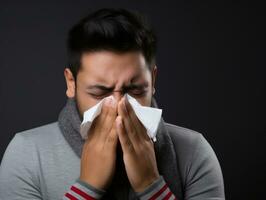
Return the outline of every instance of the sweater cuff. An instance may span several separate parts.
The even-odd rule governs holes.
[[[105,193],[106,191],[99,189],[98,189],[87,183],[78,179],[77,179],[75,183],[71,186],[70,190],[65,194],[64,199],[71,200],[77,200],[81,199],[92,200],[96,200],[101,199],[101,198]]]
[[[165,199],[176,199],[175,197],[170,190],[165,181],[163,177],[164,176],[161,176],[156,180],[143,191],[141,192],[136,193],[140,200],[148,200]]]

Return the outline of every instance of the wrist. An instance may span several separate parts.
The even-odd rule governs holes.
[[[146,197],[150,197],[151,196],[159,190],[160,190],[163,185],[165,185],[165,182],[163,176],[160,175],[155,181],[143,190],[139,192],[136,192],[136,194],[141,200],[145,199],[149,199]]]
[[[86,185],[86,184],[100,191],[104,191],[105,187],[105,186],[101,184],[96,180],[86,177],[80,176],[79,179],[76,180]]]
[[[156,176],[152,179],[148,180],[144,182],[143,181],[141,186],[140,184],[140,186],[135,188],[134,191],[137,193],[141,193],[146,190],[157,181],[159,180],[160,176],[159,174],[158,176]]]
[[[85,190],[86,190],[87,194],[88,193],[96,199],[100,199],[106,192],[105,190],[94,186],[89,183],[84,181],[79,178],[79,179],[76,180],[76,184],[77,184]]]
[[[66,200],[73,199],[84,199],[97,200],[101,199],[105,192],[104,190],[100,190],[96,188],[95,188],[89,184],[80,180],[81,179],[77,179],[75,183],[71,186],[68,192],[66,193],[65,194],[63,199],[68,199]]]

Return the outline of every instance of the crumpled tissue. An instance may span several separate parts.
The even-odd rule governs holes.
[[[125,94],[125,96],[135,112],[136,115],[146,129],[148,135],[155,143],[156,139],[156,135],[162,113],[162,109],[161,109],[145,106],[140,105],[137,100],[128,94]],[[85,141],[88,137],[88,133],[92,123],[95,118],[100,114],[104,99],[101,100],[101,101],[97,103],[97,104],[86,111],[84,112],[83,116],[83,120],[80,127],[80,134]]]

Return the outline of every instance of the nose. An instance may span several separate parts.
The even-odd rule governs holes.
[[[115,90],[117,91],[113,91],[113,95],[117,102],[119,102],[124,95],[125,93],[124,92],[120,90]]]

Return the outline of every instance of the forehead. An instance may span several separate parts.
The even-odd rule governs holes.
[[[79,73],[83,81],[89,82],[96,81],[108,84],[115,84],[120,81],[124,81],[129,82],[134,78],[138,77],[143,79],[149,70],[146,64],[144,56],[139,52],[116,53],[108,51],[100,51],[94,52],[84,53],[81,58],[81,68]]]

